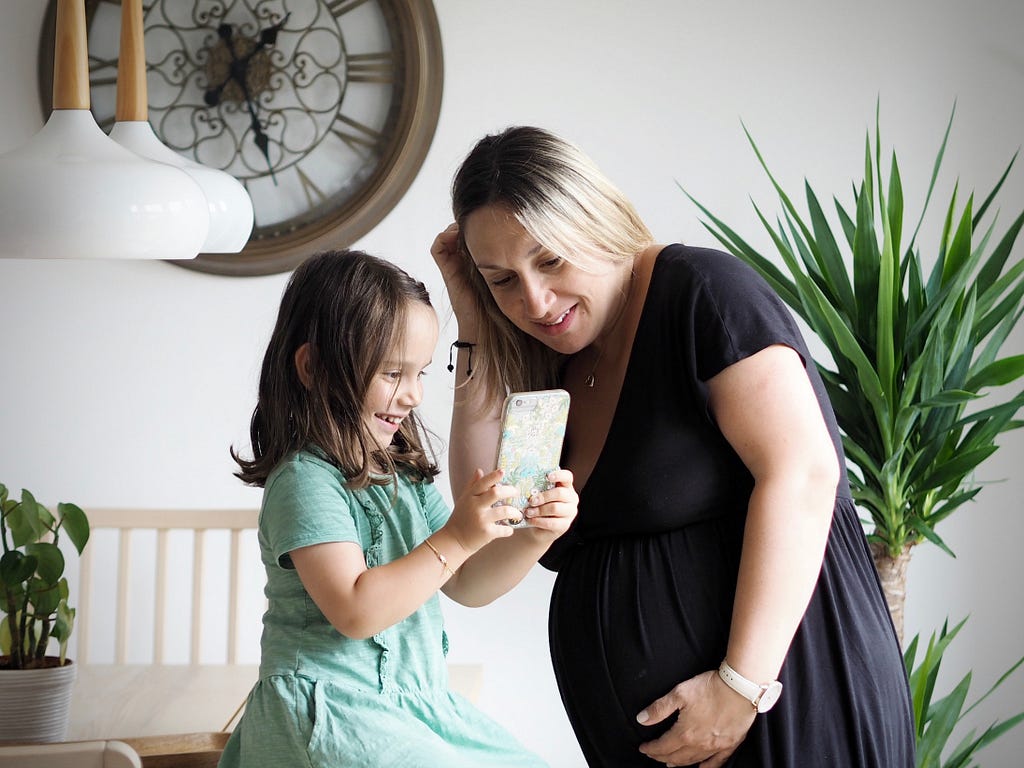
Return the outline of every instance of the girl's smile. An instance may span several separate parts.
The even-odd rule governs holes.
[[[383,363],[381,369],[373,378],[367,390],[363,410],[363,421],[370,433],[384,446],[389,446],[404,420],[421,401],[423,394],[422,377],[431,361],[438,336],[438,324],[435,312],[430,306],[412,301],[407,307],[405,324]]]

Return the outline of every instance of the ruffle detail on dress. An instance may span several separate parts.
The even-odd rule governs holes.
[[[370,527],[370,533],[371,541],[365,552],[366,565],[369,569],[380,565],[382,561],[381,553],[385,522],[383,514],[367,499],[360,495],[360,502]],[[389,689],[388,670],[390,652],[387,640],[387,634],[390,627],[373,635],[372,640],[378,645],[381,650],[378,666],[378,691],[382,693]]]

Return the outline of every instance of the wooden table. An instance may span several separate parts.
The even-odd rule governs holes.
[[[68,740],[125,738],[220,731],[234,725],[233,718],[257,678],[259,668],[254,665],[82,665],[79,669],[72,700]],[[451,688],[471,700],[478,698],[481,682],[481,668],[476,665],[450,664],[449,669]]]
[[[257,679],[258,668],[254,665],[84,665],[79,668],[73,696],[68,740],[98,739],[218,731],[225,728]]]

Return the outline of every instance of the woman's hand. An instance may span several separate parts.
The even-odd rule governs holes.
[[[565,533],[577,515],[579,497],[573,486],[573,473],[566,469],[558,469],[548,474],[547,478],[552,485],[548,490],[534,493],[529,499],[529,505],[524,512],[524,516],[530,523],[530,530],[541,531],[550,534],[551,540]]]
[[[716,671],[708,671],[677,685],[667,694],[654,702],[638,715],[638,721],[646,725],[653,725],[678,712],[678,719],[660,738],[640,745],[640,752],[669,766],[698,765],[702,768],[719,768],[735,751],[746,735],[754,721],[756,713],[751,704],[723,683]]]
[[[467,280],[466,255],[460,251],[459,224],[453,223],[437,235],[431,247],[431,254],[440,271],[445,284],[453,310],[461,330],[466,330],[465,325],[472,321],[473,306],[472,297],[472,289]]]
[[[452,535],[468,557],[495,539],[510,536],[517,530],[503,524],[506,519],[519,517],[518,511],[509,506],[502,505],[494,506],[497,502],[519,495],[515,487],[501,484],[502,470],[495,470],[485,475],[481,469],[476,469],[472,478],[456,500],[450,518],[442,529]]]

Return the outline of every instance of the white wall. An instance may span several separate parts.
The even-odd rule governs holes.
[[[987,191],[1024,138],[1024,57],[1018,45],[1024,10],[1019,0],[915,0],[837,4],[792,0],[768,3],[580,0],[435,0],[444,39],[446,82],[440,125],[424,167],[400,205],[358,246],[393,259],[427,282],[441,308],[446,304],[427,249],[435,233],[448,222],[447,188],[458,161],[481,134],[515,123],[542,124],[582,144],[634,201],[660,240],[712,244],[677,181],[763,246],[749,198],[777,210],[740,127],[744,121],[784,185],[796,194],[805,175],[822,197],[847,194],[862,170],[863,141],[880,101],[884,143],[899,150],[908,209],[917,212],[952,103],[958,106],[938,198],[945,196],[958,175],[963,190]],[[160,263],[79,263],[6,261],[0,269],[0,481],[16,490],[27,486],[43,501],[70,500],[85,506],[231,506],[257,504],[260,494],[233,479],[228,445],[244,445],[259,363],[286,276],[224,279]],[[1024,537],[1022,458],[1024,439],[1019,432],[1002,437],[1003,448],[983,466],[980,477],[995,484],[939,528],[958,558],[922,546],[911,567],[906,634],[929,633],[946,617],[972,619],[947,657],[947,682],[974,669],[976,697],[1024,652],[1018,544]],[[538,570],[514,593],[483,610],[447,608],[453,660],[486,663],[483,705],[559,768],[583,765],[549,673],[545,627],[550,575]],[[5,23],[0,30],[0,152],[23,143],[41,123],[35,88],[36,43],[44,5],[40,0],[4,0]],[[446,327],[423,409],[427,422],[446,436],[451,384],[442,360],[455,329]],[[971,720],[982,725],[1024,707],[1024,674],[1018,674]],[[1024,733],[1020,728],[982,754],[985,766],[1018,766]],[[1024,178],[1018,168],[1003,197],[1004,224],[1024,206]],[[1009,351],[1024,352],[1024,331],[1019,329]]]

